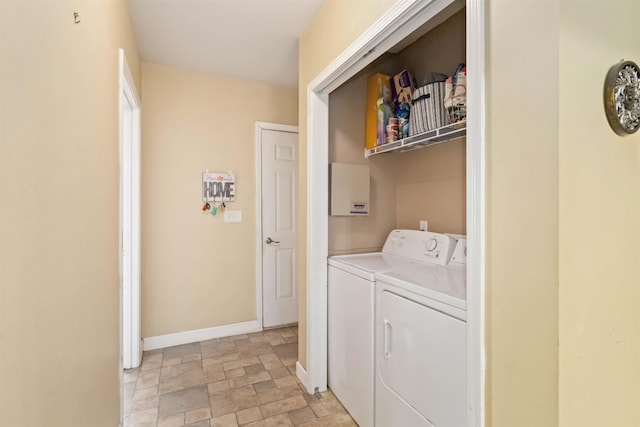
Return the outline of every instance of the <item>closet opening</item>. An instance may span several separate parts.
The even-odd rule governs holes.
[[[429,230],[467,235],[467,278],[466,387],[468,426],[484,425],[484,161],[484,5],[479,1],[435,1],[427,3],[401,1],[378,21],[308,86],[307,167],[307,189],[307,358],[305,368],[297,366],[308,392],[327,389],[327,256],[379,250],[390,230],[396,228],[418,229],[420,219],[429,221]],[[408,152],[391,152],[365,157],[365,112],[367,79],[376,73],[393,75],[405,69],[415,77],[419,86],[435,72],[451,75],[462,62],[467,66],[467,117],[464,125],[466,136]],[[367,218],[329,217],[329,163],[368,164],[371,172],[371,213]]]

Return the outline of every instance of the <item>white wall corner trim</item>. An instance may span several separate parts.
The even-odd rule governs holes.
[[[467,0],[467,67],[471,70],[478,70],[469,75],[467,85],[469,89],[468,98],[467,143],[467,223],[468,245],[467,289],[467,422],[469,426],[481,427],[485,425],[485,391],[486,377],[485,340],[485,299],[486,285],[485,281],[486,215],[486,144],[485,43],[485,0]]]
[[[141,102],[125,56],[124,49],[118,49],[119,77],[119,161],[120,171],[119,194],[119,248],[120,298],[120,338],[122,367],[126,369],[139,367],[142,357],[141,335],[140,256],[140,154]]]
[[[300,363],[298,360],[296,363],[296,375],[298,379],[299,379],[306,390],[309,390],[309,377],[307,372]]]
[[[256,220],[256,298],[256,310],[258,322],[261,328],[263,324],[263,298],[262,294],[263,282],[262,272],[263,268],[262,259],[263,259],[262,240],[262,150],[262,138],[261,133],[264,123],[256,122],[255,128],[256,136],[255,168],[256,182],[255,192],[256,196],[255,204]]]
[[[144,338],[144,350],[146,351],[174,346],[218,338],[248,333],[259,332],[262,328],[257,320],[243,322],[201,329],[181,332],[151,337]]]
[[[314,179],[307,179],[307,273],[306,277],[307,289],[306,307],[307,311],[307,355],[308,383],[306,388],[309,393],[326,390],[327,386],[327,271],[328,237],[328,156],[329,122],[328,107],[329,95],[309,90],[308,95],[308,127],[307,174]]]

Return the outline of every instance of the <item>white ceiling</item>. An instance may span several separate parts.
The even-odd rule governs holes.
[[[325,0],[128,0],[140,54],[143,60],[183,68],[291,87],[298,87],[298,38]]]

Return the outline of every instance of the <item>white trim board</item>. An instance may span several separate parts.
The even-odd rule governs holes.
[[[224,337],[256,332],[260,332],[262,328],[257,320],[238,323],[176,333],[144,338],[144,350],[146,351],[207,340]]]
[[[118,96],[119,118],[118,132],[119,146],[119,230],[118,234],[119,242],[118,254],[120,279],[119,284],[119,324],[120,346],[119,370],[120,386],[120,424],[124,419],[123,368],[138,368],[142,359],[143,344],[141,339],[140,266],[140,146],[141,130],[140,113],[141,103],[126,58],[124,49],[118,49]]]
[[[467,249],[468,253],[467,280],[467,425],[481,427],[485,425],[485,381],[486,371],[485,348],[485,271],[486,226],[485,221],[486,203],[486,165],[485,158],[486,146],[485,111],[486,107],[485,86],[485,0],[467,0],[466,16],[467,24],[466,44],[467,48],[467,70],[476,70],[468,75],[467,82],[468,94],[467,143],[467,161],[466,165],[467,187]]]
[[[298,360],[296,363],[296,375],[301,382],[303,386],[307,389],[309,388],[309,377],[307,372],[300,363]]]
[[[122,366],[127,369],[139,367],[142,357],[140,310],[141,303],[140,290],[140,178],[140,114],[141,104],[123,49],[119,49],[118,53],[119,73],[119,165],[120,169],[119,200],[119,262],[121,294],[120,299],[120,325]],[[131,272],[126,279],[129,286],[123,286],[125,280],[124,251],[125,247],[129,255]],[[125,218],[123,214],[125,198],[129,200],[130,206],[130,216]],[[122,106],[125,102],[130,106],[131,110],[127,120]],[[130,140],[124,136],[125,127],[131,131]],[[125,169],[129,170],[128,182],[125,179]],[[127,241],[123,238],[127,229]],[[124,122],[130,123],[127,127]]]
[[[326,390],[327,384],[327,270],[328,242],[328,100],[329,94],[380,56],[426,23],[433,23],[433,18],[443,10],[450,12],[460,10],[465,3],[457,0],[400,0],[307,86],[307,157],[307,286],[307,355],[306,372],[309,382],[304,386],[309,393]],[[467,317],[467,418],[469,427],[482,427],[484,423],[484,380],[485,370],[484,347],[484,301],[485,283],[484,278],[485,216],[485,118],[484,114],[485,100],[484,85],[485,62],[484,39],[485,41],[484,0],[466,0],[467,30],[467,62],[470,72],[467,80],[469,112],[467,134],[467,231],[469,246]]]
[[[120,338],[122,364],[125,369],[137,368],[142,360],[142,340],[140,330],[140,107],[140,99],[125,56],[124,49],[118,49],[119,74],[118,79],[119,111],[119,159],[120,163],[119,226],[120,247],[119,251],[121,296],[120,297]],[[129,106],[129,113],[122,108],[125,104]],[[125,264],[125,250],[127,260]]]

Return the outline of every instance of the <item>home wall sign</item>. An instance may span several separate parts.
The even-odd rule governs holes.
[[[204,172],[202,180],[202,199],[204,203],[213,202],[229,202],[235,200],[235,176],[232,172],[226,173],[216,173]]]

